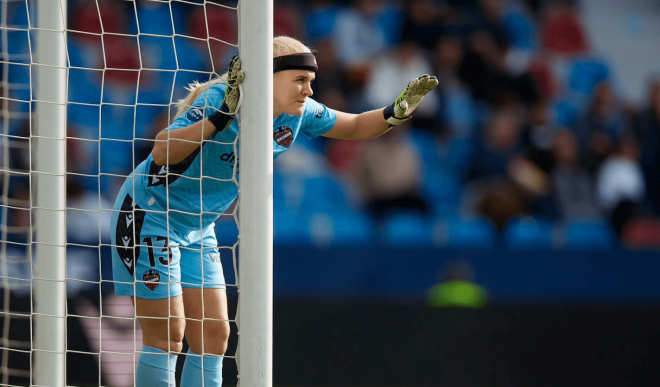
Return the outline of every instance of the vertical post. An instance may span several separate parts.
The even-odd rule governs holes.
[[[239,259],[239,348],[238,352],[239,384],[243,387],[272,387],[272,371],[273,253],[272,247],[273,229],[273,76],[272,72],[273,0],[244,0],[239,2],[239,50],[245,75],[243,86],[244,95],[240,112],[240,183],[239,222],[240,228]]]
[[[36,75],[36,136],[31,137],[34,155],[34,165],[32,175],[32,188],[36,190],[36,206],[33,210],[35,230],[34,250],[35,254],[34,279],[34,366],[34,384],[42,386],[65,386],[66,306],[66,227],[65,220],[66,198],[65,189],[66,157],[65,153],[66,129],[66,92],[67,86],[65,33],[66,23],[66,0],[37,0],[37,26],[36,57],[32,65]]]

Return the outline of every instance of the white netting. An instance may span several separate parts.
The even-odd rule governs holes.
[[[223,72],[238,43],[237,1],[159,1],[69,0],[67,7],[67,211],[67,254],[66,355],[67,385],[93,385],[128,386],[134,383],[134,366],[142,346],[142,336],[129,298],[114,296],[110,244],[110,219],[116,195],[125,178],[150,152],[155,134],[172,122],[176,102],[187,94],[184,87],[195,80],[204,82]],[[0,228],[0,327],[2,331],[0,385],[33,384],[34,320],[33,264],[34,210],[34,187],[30,174],[34,157],[30,145],[34,135],[34,115],[36,92],[34,54],[38,43],[36,11],[39,2],[60,0],[0,0],[0,142],[1,177]],[[234,324],[236,293],[237,211],[234,205],[217,223],[216,229],[228,289],[232,332],[236,331]],[[235,343],[232,338],[225,362],[225,378],[235,371],[234,357]],[[235,165],[232,181],[237,184]]]

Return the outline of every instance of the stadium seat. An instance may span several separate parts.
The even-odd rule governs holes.
[[[321,246],[331,245],[335,246],[364,246],[369,245],[373,242],[374,232],[374,225],[372,219],[364,213],[345,210],[337,210],[330,213],[318,212],[310,214],[309,219],[309,228],[313,245]]]
[[[504,240],[506,248],[515,249],[551,249],[554,245],[554,240],[553,233],[554,227],[553,223],[544,219],[527,216],[513,219],[507,223],[504,232]]]
[[[565,243],[565,248],[570,249],[608,249],[614,246],[616,239],[614,231],[608,222],[602,221],[576,220],[567,224],[564,235]]]
[[[306,23],[306,34],[310,39],[315,40],[325,39],[330,37],[333,31],[338,12],[338,8],[330,3],[330,5],[326,6],[317,7],[312,11],[308,13]]]
[[[427,247],[435,245],[435,229],[432,224],[428,219],[418,212],[406,211],[401,211],[390,214],[386,219],[384,229],[385,244],[392,246],[421,247]]]
[[[149,3],[137,2],[137,21],[134,14],[129,19],[131,34],[138,34],[138,25],[140,34],[150,34],[172,36],[173,32],[173,26],[185,26],[185,14],[177,9],[179,5],[175,3],[170,4],[160,3]],[[182,34],[184,31],[177,30],[177,34]]]
[[[571,68],[569,78],[569,84],[572,90],[585,94],[589,94],[593,91],[595,86],[602,81],[608,79],[609,75],[609,69],[605,63],[595,58],[581,58],[573,63]]]
[[[456,178],[449,172],[445,170],[440,170],[432,166],[428,166],[422,186],[422,195],[431,206],[433,213],[441,217],[446,217],[450,215],[454,215],[460,203],[461,195],[461,188]]]
[[[445,221],[445,227],[446,247],[460,249],[484,249],[493,247],[496,243],[497,235],[496,229],[487,219],[481,218],[452,218]]]
[[[436,142],[435,136],[430,132],[412,129],[408,132],[413,143],[419,153],[424,164],[426,165],[439,163],[439,151]]]
[[[312,177],[304,180],[304,191],[301,205],[311,210],[321,211],[328,210],[333,210],[337,208],[345,208],[347,204],[346,197],[343,186],[337,180],[332,177]]]
[[[660,219],[648,217],[641,217],[630,220],[626,225],[623,232],[622,239],[627,247],[637,249],[655,249],[660,248]]]
[[[565,127],[573,127],[578,120],[580,113],[576,105],[576,103],[567,99],[557,101],[553,107],[554,116],[554,120],[559,124]]]
[[[309,226],[309,214],[298,214],[276,206],[276,210],[274,213],[274,244],[278,245],[310,245],[312,242],[311,234]]]
[[[464,178],[466,170],[471,160],[475,150],[474,140],[467,138],[457,138],[449,146],[447,156],[447,161],[449,168],[456,177],[460,179]]]
[[[506,8],[502,23],[505,31],[513,47],[520,49],[536,50],[538,47],[538,41],[535,22],[522,8],[512,4],[510,4]]]

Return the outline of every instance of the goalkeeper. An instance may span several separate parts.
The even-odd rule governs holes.
[[[183,386],[220,386],[222,379],[222,361],[230,332],[224,278],[213,224],[238,196],[238,187],[234,180],[239,167],[238,146],[234,145],[238,135],[238,125],[235,119],[240,99],[239,85],[244,77],[237,55],[231,61],[227,74],[205,83],[191,85],[189,95],[182,101],[173,123],[158,134],[152,152],[125,181],[116,200],[112,220],[112,260],[116,295],[132,296],[142,330],[144,346],[137,366],[136,383],[138,387],[173,385],[177,353],[181,351],[184,334],[189,345],[181,380]],[[357,115],[335,111],[313,100],[312,82],[318,69],[315,58],[308,47],[293,38],[276,36],[273,43],[274,55],[273,137],[274,158],[289,148],[300,133],[310,138],[321,136],[338,139],[364,140],[379,136],[409,119],[424,96],[438,84],[436,77],[424,75],[411,81],[399,97],[389,106]]]

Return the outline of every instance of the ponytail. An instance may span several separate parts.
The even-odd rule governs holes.
[[[199,96],[211,86],[220,83],[226,83],[228,74],[225,73],[218,77],[202,83],[195,81],[185,88],[189,92],[187,96],[177,102],[177,112],[174,119],[176,119],[188,110]],[[278,36],[273,39],[273,57],[275,58],[280,56],[311,52],[310,48],[305,45],[301,42],[293,38],[285,36]]]

